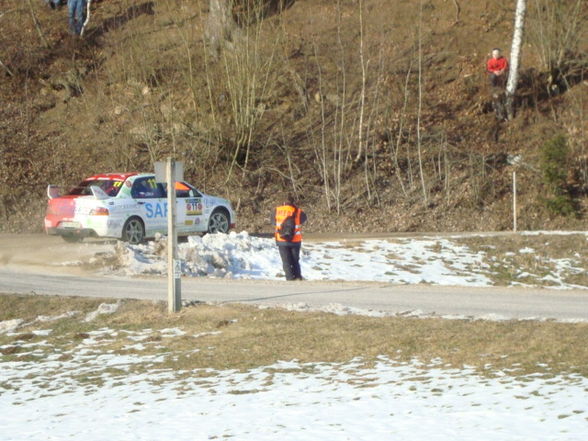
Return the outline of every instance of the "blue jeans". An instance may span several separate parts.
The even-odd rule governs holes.
[[[75,35],[80,35],[86,18],[86,0],[68,0],[68,7],[69,27],[71,32],[77,34]]]

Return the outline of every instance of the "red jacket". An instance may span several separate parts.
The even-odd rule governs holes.
[[[504,70],[504,71],[508,69],[508,62],[506,58],[502,56],[496,59],[494,58],[490,58],[487,63],[487,71],[491,73],[497,73]]]

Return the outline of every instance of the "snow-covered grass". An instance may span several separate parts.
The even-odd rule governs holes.
[[[542,235],[494,236],[490,235],[406,238],[375,240],[303,243],[301,262],[303,275],[308,280],[374,281],[401,284],[427,283],[441,285],[472,286],[487,286],[499,284],[564,288],[588,288],[588,233],[556,234],[546,233]],[[189,237],[187,242],[179,245],[179,256],[182,261],[182,272],[188,276],[261,279],[278,279],[283,277],[279,256],[272,239],[254,237],[245,232],[231,234],[220,234]],[[143,245],[114,244],[110,254],[94,259],[92,263],[106,265],[105,271],[116,271],[127,275],[150,274],[165,274],[167,270],[165,240],[156,240]],[[573,249],[562,248],[561,243],[574,243]]]
[[[0,432],[2,441],[37,441],[69,439],[100,441],[107,439],[158,441],[163,439],[186,440],[228,439],[245,440],[424,440],[511,440],[534,439],[584,441],[588,435],[588,378],[553,358],[545,348],[551,344],[549,337],[561,342],[556,353],[567,353],[584,339],[587,326],[549,323],[502,323],[333,316],[329,314],[304,314],[239,306],[214,307],[207,304],[185,309],[180,317],[167,317],[164,307],[147,302],[132,301],[121,304],[76,304],[83,312],[67,315],[60,310],[45,320],[21,319],[21,326],[0,336]],[[24,305],[10,309],[16,311],[34,303],[56,299],[17,297]],[[528,354],[517,353],[522,345],[528,348]],[[341,359],[325,361],[337,353]],[[433,349],[446,351],[441,358]],[[458,358],[468,350],[470,358]],[[301,357],[282,357],[294,353]]]
[[[180,314],[168,315],[164,304],[130,300],[113,303],[95,299],[0,295],[0,440],[5,441],[42,441],[54,439],[173,441],[228,439],[248,441],[281,440],[482,440],[495,441],[544,440],[583,441],[588,438],[588,324],[524,321],[450,320],[424,318],[348,315],[303,312],[238,305],[219,306],[202,304],[184,308]],[[334,249],[368,256],[377,252],[362,245],[335,244]],[[125,247],[121,256],[140,247]]]
[[[257,441],[292,440],[397,440],[498,440],[503,441],[529,439],[584,441],[588,435],[588,404],[585,398],[588,382],[584,377],[544,377],[540,375],[517,378],[499,371],[494,379],[481,377],[470,369],[450,369],[440,361],[425,365],[416,361],[401,364],[382,356],[369,368],[359,358],[343,363],[317,363],[281,362],[242,372],[231,370],[212,370],[181,372],[153,369],[143,374],[103,374],[100,387],[74,380],[85,377],[90,369],[87,358],[80,354],[65,364],[54,358],[41,363],[7,363],[2,368],[4,383],[11,385],[0,397],[0,430],[4,441],[38,441],[50,439],[119,440],[186,440],[228,439]],[[108,366],[123,372],[134,363],[153,364],[153,357],[129,357],[106,355],[94,358],[95,366]]]
[[[485,255],[485,261],[490,265],[493,280],[497,283],[518,286],[544,286],[554,288],[576,288],[584,289],[588,287],[588,233],[568,233],[556,232],[539,234],[530,232],[517,235],[493,237],[491,245],[486,238],[472,237],[457,239],[458,243],[476,251],[483,251]]]

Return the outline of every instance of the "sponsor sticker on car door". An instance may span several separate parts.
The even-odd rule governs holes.
[[[186,220],[188,225],[193,225],[195,230],[199,230],[201,226],[203,214],[203,203],[202,198],[189,198],[185,200],[186,212]]]
[[[202,224],[203,205],[202,198],[197,196],[195,190],[183,182],[178,182],[176,185],[176,193],[178,213],[178,227],[179,231],[188,232],[202,231]]]

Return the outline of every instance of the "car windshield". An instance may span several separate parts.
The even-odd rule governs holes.
[[[107,195],[111,197],[115,197],[119,192],[122,186],[123,182],[122,180],[98,179],[93,180],[87,180],[83,181],[69,191],[68,195],[92,195],[91,186],[96,186],[103,190]]]

